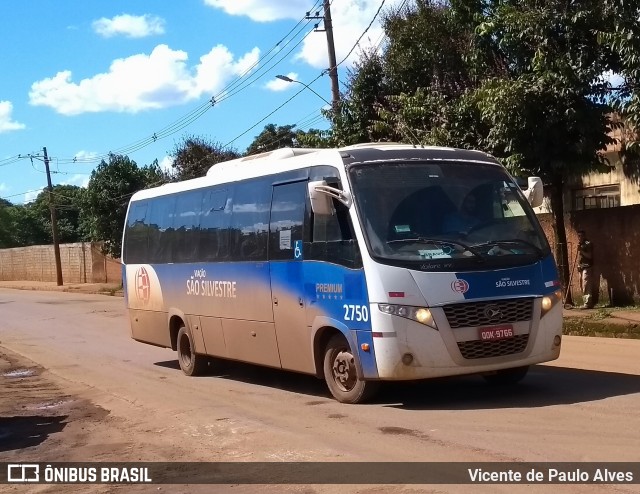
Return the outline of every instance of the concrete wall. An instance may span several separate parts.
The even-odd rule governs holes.
[[[104,256],[101,252],[99,243],[73,243],[60,245],[60,251],[63,279],[64,283],[95,283],[100,282],[121,283],[121,274],[120,261]],[[0,250],[0,280],[9,280],[56,281],[56,274],[54,250],[52,245],[42,245]]]
[[[574,300],[579,302],[581,294],[578,275],[575,266],[577,243],[577,230],[584,230],[594,246],[594,275],[599,287],[598,299],[600,303],[622,306],[640,304],[640,205],[604,209],[594,209],[572,212],[565,215],[570,268],[573,273],[571,288]],[[541,223],[554,252],[557,243],[553,231],[551,214],[542,214],[537,216]]]

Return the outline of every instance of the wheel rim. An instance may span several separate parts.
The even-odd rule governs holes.
[[[179,346],[180,350],[180,359],[184,367],[190,367],[192,362],[191,347],[190,340],[186,334],[181,337]]]
[[[355,360],[350,351],[344,350],[337,350],[334,355],[332,366],[333,380],[341,391],[348,392],[353,389],[357,382],[357,375],[355,367]]]

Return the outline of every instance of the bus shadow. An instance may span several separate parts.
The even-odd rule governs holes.
[[[481,376],[466,376],[402,383],[391,386],[387,385],[373,402],[389,407],[411,410],[466,410],[512,408],[531,408],[580,403],[600,400],[613,397],[640,393],[640,376],[608,372],[546,366],[532,366],[527,376],[519,384],[508,386],[488,385]]]
[[[446,410],[518,408],[523,407],[530,408],[595,401],[613,397],[640,393],[640,376],[551,366],[538,365],[532,367],[523,381],[516,385],[506,386],[489,385],[481,376],[461,376],[409,382],[383,383],[382,388],[370,403],[383,406],[411,410]],[[331,398],[324,382],[312,376],[232,361],[217,362],[204,377],[224,379],[321,398]],[[177,359],[154,364],[164,367],[179,370]]]
[[[307,374],[303,374],[241,362],[215,360],[206,373],[197,377],[210,378],[216,378],[241,382],[258,386],[284,390],[290,392],[312,396],[331,398],[323,380]],[[177,360],[157,362],[154,365],[172,369],[180,370],[179,364]]]

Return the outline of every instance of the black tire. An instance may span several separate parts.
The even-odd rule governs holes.
[[[361,403],[371,398],[377,391],[379,387],[379,382],[358,380],[355,363],[355,359],[348,343],[344,337],[340,335],[335,335],[329,341],[325,349],[323,366],[324,376],[326,382],[329,390],[336,400],[342,403],[354,404]]]
[[[208,358],[205,356],[196,354],[191,333],[185,326],[181,326],[178,333],[177,340],[177,347],[178,359],[181,370],[188,376],[194,376],[201,375],[206,372],[208,365]]]
[[[523,366],[514,368],[500,370],[495,372],[495,373],[483,375],[484,379],[489,383],[493,385],[512,385],[520,382],[527,374],[530,366]]]

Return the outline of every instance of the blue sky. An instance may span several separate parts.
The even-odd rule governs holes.
[[[275,79],[279,73],[310,85],[323,98],[331,101],[330,78],[322,73],[328,66],[326,33],[313,31],[314,22],[304,19],[307,11],[321,10],[322,1],[306,0],[182,0],[178,2],[143,0],[117,0],[103,1],[67,0],[47,1],[26,0],[19,2],[0,2],[0,25],[2,45],[0,63],[0,196],[18,205],[34,198],[46,184],[42,154],[47,147],[53,184],[86,185],[92,170],[110,152],[125,154],[142,166],[157,160],[167,167],[171,151],[187,136],[196,136],[244,151],[267,123],[295,124],[303,130],[328,127],[320,112],[325,102],[302,85]],[[378,19],[367,29],[382,4],[384,10],[402,4],[402,0],[332,0],[332,12],[337,61],[343,60],[366,30],[357,48],[338,68],[341,85],[346,79],[347,70],[363,49],[384,42]]]

